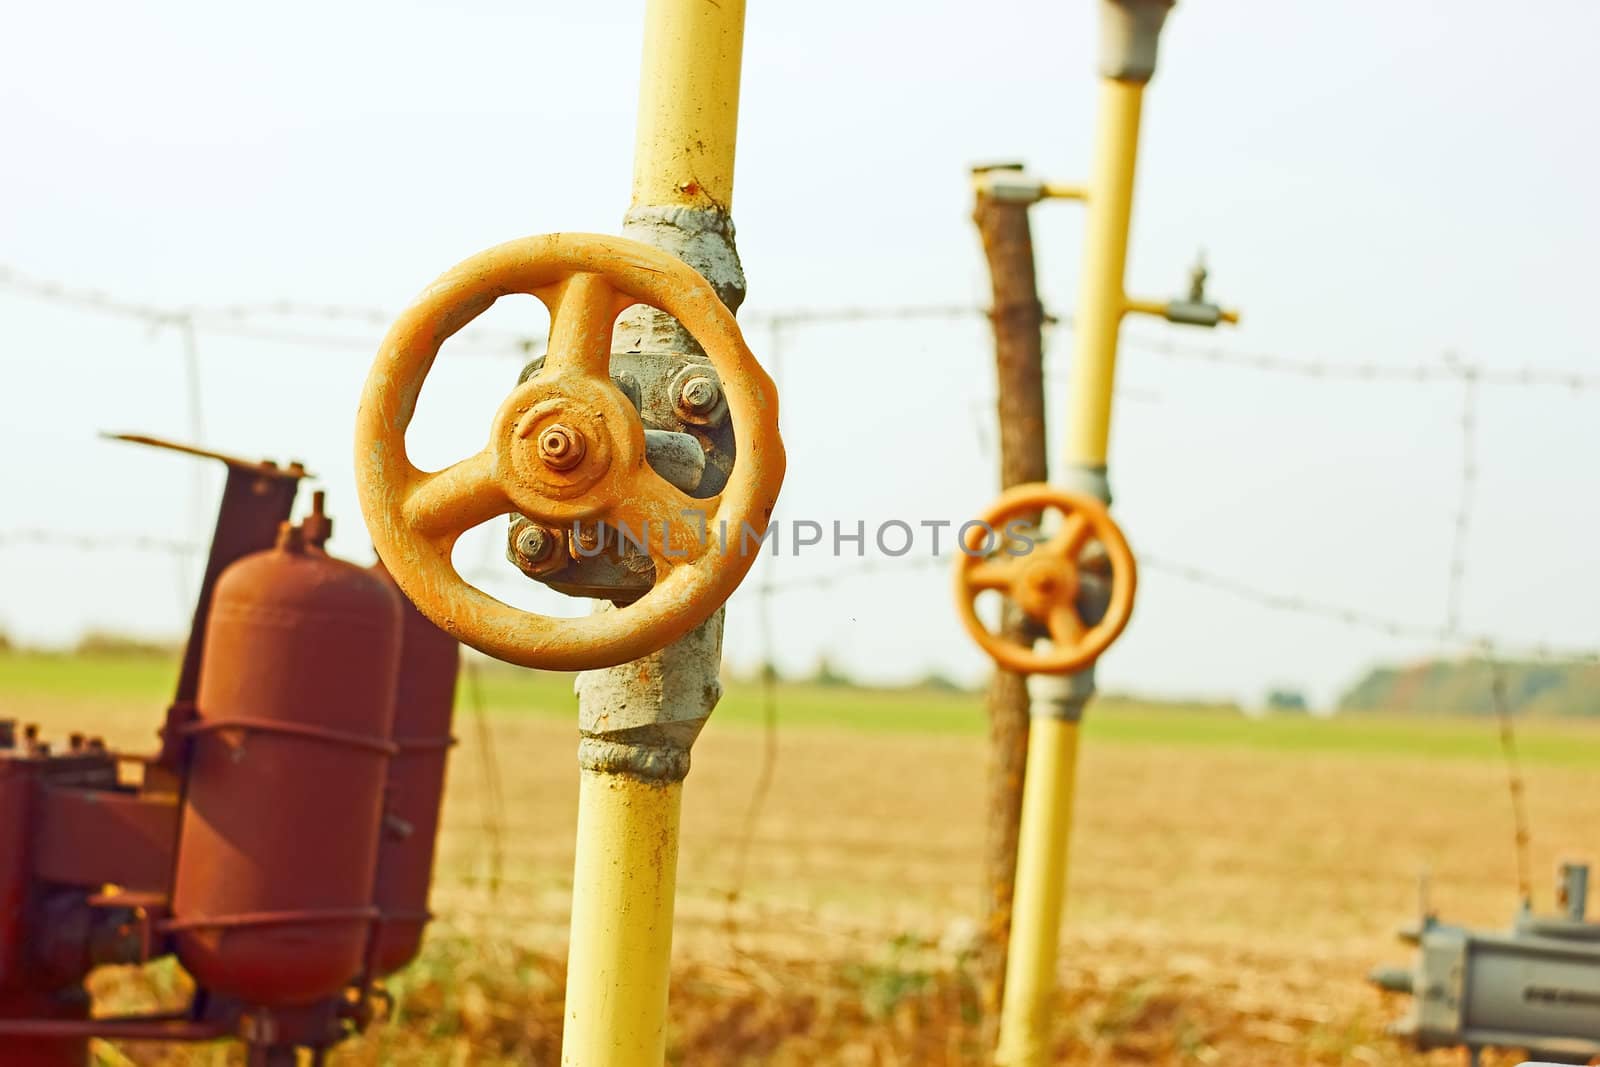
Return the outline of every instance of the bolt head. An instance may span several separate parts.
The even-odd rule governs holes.
[[[693,376],[685,382],[680,393],[681,404],[688,411],[698,415],[707,415],[713,410],[720,399],[720,391],[715,381],[705,376]]]
[[[586,452],[586,440],[580,432],[563,424],[557,423],[548,427],[540,434],[537,445],[540,458],[545,465],[556,470],[569,470],[581,462]]]
[[[549,530],[541,526],[529,524],[518,534],[515,544],[515,551],[522,560],[530,564],[542,562],[548,558],[555,549],[556,539]]]

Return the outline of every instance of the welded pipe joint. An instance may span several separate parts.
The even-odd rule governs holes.
[[[725,608],[719,608],[709,619],[669,646],[644,658],[607,669],[582,672],[576,678],[580,730],[579,761],[582,769],[602,773],[618,773],[655,781],[682,781],[689,771],[690,750],[722,694],[720,678],[721,648]],[[607,601],[596,601],[596,613],[617,610]]]
[[[1029,711],[1031,719],[1054,719],[1070,722],[1081,722],[1086,706],[1095,693],[1094,665],[1066,675],[1032,674],[1027,677],[1026,684],[1029,700]]]
[[[671,205],[663,206],[633,206],[624,218],[622,236],[660,248],[679,258],[706,279],[729,310],[736,312],[746,297],[746,280],[736,247],[732,218],[724,211]],[[617,323],[614,338],[620,351],[671,351],[690,357],[701,354],[701,347],[674,319],[662,312],[640,305],[626,311]]]
[[[1107,468],[1102,464],[1089,465],[1081,464],[1073,464],[1065,468],[1055,480],[1055,484],[1065,490],[1092,497],[1109,506],[1112,501]]]

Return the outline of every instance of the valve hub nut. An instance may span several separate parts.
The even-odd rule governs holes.
[[[570,470],[583,460],[586,450],[586,441],[581,433],[563,424],[557,423],[548,427],[540,434],[537,445],[540,458],[545,465],[555,470]]]

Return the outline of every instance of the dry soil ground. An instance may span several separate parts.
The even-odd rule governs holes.
[[[1506,776],[1486,722],[1250,722],[1216,713],[1155,711],[1109,705],[1084,743],[1057,1031],[1061,1063],[1393,1064],[1457,1062],[1456,1053],[1412,1056],[1382,1033],[1404,1004],[1368,988],[1363,975],[1375,963],[1409,958],[1392,929],[1417,913],[1417,873],[1429,869],[1434,907],[1448,920],[1502,927],[1515,902]],[[978,902],[983,751],[977,700],[965,696],[781,689],[776,734],[761,729],[757,693],[736,688],[698,745],[685,799],[671,1058],[691,1064],[982,1064],[982,1028],[963,951]],[[576,798],[575,734],[562,683],[484,675],[485,714],[463,707],[451,772],[434,905],[439,917],[422,960],[394,982],[396,1018],[333,1056],[339,1065],[555,1063]],[[1571,724],[1529,724],[1522,729],[1539,901],[1551,907],[1547,876],[1558,856],[1594,850],[1600,730]],[[44,720],[50,730],[101,728],[116,742],[144,748],[160,706],[154,680],[92,686],[0,660],[0,714]],[[183,978],[170,970],[100,973],[96,987],[124,1009],[181,995]],[[103,1063],[230,1063],[228,1049],[167,1050],[130,1046],[99,1049]],[[777,755],[765,801],[750,819],[769,742]]]

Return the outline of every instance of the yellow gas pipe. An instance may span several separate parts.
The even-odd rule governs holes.
[[[682,781],[650,781],[626,773],[582,770],[562,1058],[564,1067],[659,1067],[665,1060],[668,989]],[[633,189],[633,208],[679,206],[727,210],[731,203],[745,7],[744,0],[649,0],[646,14]]]
[[[1121,320],[1129,308],[1124,283],[1144,84],[1103,78],[1099,93],[1096,142],[1088,197],[1083,265],[1074,329],[1075,339],[1067,420],[1067,467],[1104,472],[1108,448],[1115,365]]]
[[[1100,488],[1103,497],[1119,327],[1130,306],[1124,285],[1143,91],[1150,71],[1106,71],[1103,57],[1092,171],[1086,198],[1087,213],[1083,269],[1075,322],[1075,344],[1067,422],[1067,463],[1077,489],[1085,482]],[[1042,1067],[1050,1061],[1050,1007],[1055,988],[1060,927],[1065,903],[1079,733],[1078,717],[1036,715],[1031,716],[1017,859],[1016,882],[1001,1020],[995,1062],[1006,1067]],[[1139,5],[1140,0],[1102,5],[1105,18]],[[1148,31],[1149,67],[1154,66],[1154,38],[1160,30],[1160,17]]]
[[[634,171],[633,207],[678,206],[731,209],[745,11],[745,0],[651,0],[647,6]]]
[[[562,1061],[567,1067],[660,1067],[665,1057],[668,992],[682,781],[647,781],[623,773],[602,773],[585,769],[581,775]]]
[[[1065,899],[1079,732],[1077,720],[1033,717],[1030,723],[1017,856],[1011,930],[996,1063],[1010,1067],[1039,1067],[1050,1062],[1050,1002],[1056,987],[1057,940]]]

